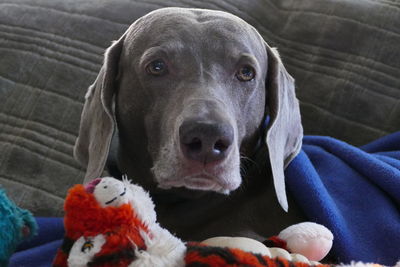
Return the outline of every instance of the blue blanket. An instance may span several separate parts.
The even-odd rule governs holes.
[[[12,257],[11,256],[9,267],[44,267],[51,266],[52,261],[55,256],[57,250],[62,244],[64,233],[63,222],[63,218],[42,218],[38,217],[36,218],[39,229],[39,234],[31,240],[20,245]]]
[[[286,170],[286,177],[288,189],[305,212],[310,221],[321,223],[331,229],[335,236],[333,252],[341,262],[348,262],[352,260],[381,263],[387,265],[394,265],[400,257],[400,131],[360,148],[357,148],[332,138],[312,136],[305,137],[302,151],[293,161]],[[61,218],[37,218],[40,229],[39,234],[35,239],[27,243],[22,244],[11,260],[11,267],[33,266],[37,267],[50,266],[57,249],[61,244],[64,232]]]
[[[345,143],[329,137],[304,137],[302,152],[296,157],[286,170],[286,179],[288,188],[309,219],[327,226],[334,233],[333,253],[338,256],[340,261],[347,262],[354,260],[361,260],[367,262],[375,262],[388,265],[394,265],[400,258],[400,131],[359,148],[354,147]]]

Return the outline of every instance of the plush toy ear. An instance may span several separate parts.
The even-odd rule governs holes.
[[[265,43],[268,56],[268,69],[266,87],[268,98],[268,103],[267,103],[270,119],[265,140],[268,148],[273,178],[274,185],[278,200],[284,210],[288,212],[288,205],[285,187],[285,183],[284,170],[290,162],[299,152],[301,148],[303,133],[301,122],[299,103],[295,95],[294,79],[288,73],[282,63],[276,50],[270,47]]]
[[[74,155],[77,160],[87,166],[84,182],[100,177],[105,165],[115,127],[115,123],[113,107],[114,96],[116,89],[116,79],[118,72],[119,59],[125,37],[125,33],[120,39],[112,44],[106,51],[103,65],[94,83],[89,88],[85,97],[86,98],[81,117],[79,135],[76,141],[74,149]]]

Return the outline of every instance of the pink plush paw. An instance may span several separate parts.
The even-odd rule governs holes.
[[[281,232],[278,237],[286,241],[288,250],[292,253],[297,253],[302,255],[306,257],[312,261],[319,261],[325,257],[331,249],[333,241],[333,235],[331,231],[324,226],[315,223],[309,222],[305,222],[290,226]]]

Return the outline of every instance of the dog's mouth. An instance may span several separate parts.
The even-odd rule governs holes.
[[[108,205],[112,203],[118,199],[120,197],[124,196],[126,193],[126,187],[124,187],[123,191],[117,196],[113,198],[108,201],[105,202],[105,205]]]
[[[231,177],[224,177],[213,175],[205,171],[177,178],[166,179],[159,183],[159,187],[162,189],[168,189],[182,187],[193,190],[200,191],[212,191],[224,194],[228,194],[239,187],[241,181],[236,179],[231,179]]]
[[[223,187],[217,182],[217,178],[207,174],[203,174],[205,175],[197,175],[186,177],[183,179],[186,187],[193,189],[209,190],[220,191],[214,187]]]

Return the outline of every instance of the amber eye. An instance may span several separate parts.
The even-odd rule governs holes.
[[[149,63],[146,67],[146,71],[147,73],[155,76],[159,76],[167,73],[167,67],[164,61],[159,59]]]
[[[249,66],[246,65],[246,66],[241,67],[236,74],[237,79],[241,81],[250,81],[254,79],[255,75],[255,71],[253,67]]]

